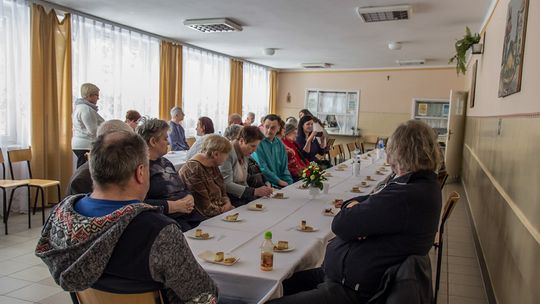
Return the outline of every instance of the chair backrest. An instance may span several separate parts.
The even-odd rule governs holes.
[[[195,137],[188,137],[187,136],[186,141],[189,147],[193,146],[193,144],[194,144],[196,140]]]
[[[333,143],[334,145],[336,139],[334,138],[329,138],[327,141],[327,146],[329,147],[333,146]]]
[[[11,178],[15,180],[15,177],[13,173],[13,168],[12,164],[17,162],[26,161],[27,163],[28,168],[29,178],[32,178],[32,175],[30,162],[32,158],[32,155],[31,148],[26,148],[28,149],[9,150],[8,153],[8,158],[10,170]]]
[[[332,146],[329,150],[329,154],[330,162],[334,161],[334,164],[338,163],[336,159],[339,154],[339,151],[337,147],[336,146]]]
[[[348,143],[347,146],[349,153],[351,159],[353,157],[352,152],[353,154],[353,151],[357,149],[356,143],[354,142],[350,142],[352,143]]]
[[[98,290],[96,289],[90,288],[82,291],[76,292],[76,299],[79,302],[73,304],[160,304],[164,303],[161,293],[158,291],[153,291],[144,293],[132,294],[122,294],[112,293]]]
[[[339,144],[334,146],[338,149],[339,156],[342,161],[345,157],[345,151],[342,144]]]
[[[0,147],[0,163],[2,167],[2,179],[6,179],[6,170],[4,162],[4,158],[2,149]]]
[[[442,190],[447,180],[448,176],[447,172],[444,170],[440,170],[437,177],[438,181],[441,186],[441,190]]]
[[[460,197],[459,193],[455,191],[453,191],[449,196],[446,202],[443,207],[442,217],[441,220],[437,237],[436,238],[436,244],[440,244],[443,237],[445,223],[451,214],[454,208],[456,203],[459,201]]]
[[[362,140],[364,153],[368,148],[371,150],[376,148],[377,143],[379,139],[379,137],[374,135],[365,135],[361,138]]]

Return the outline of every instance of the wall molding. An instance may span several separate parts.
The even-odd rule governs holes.
[[[466,117],[477,118],[540,118],[540,112],[534,112],[530,113],[518,113],[501,115],[497,115],[479,116],[471,115]]]
[[[506,192],[502,186],[498,182],[488,169],[478,157],[474,152],[472,148],[468,144],[464,144],[465,148],[469,151],[480,167],[484,172],[491,182],[493,186],[499,193],[506,202],[511,209],[522,224],[536,241],[540,246],[540,234],[538,230],[533,226],[525,215],[513,200]]]

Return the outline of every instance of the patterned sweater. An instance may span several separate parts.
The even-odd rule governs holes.
[[[207,167],[200,163],[199,161],[190,159],[181,168],[179,173],[185,184],[194,197],[195,203],[195,208],[203,215],[207,217],[212,217],[222,213],[222,207],[226,204],[231,202],[227,195],[225,187],[224,180],[218,167]]]
[[[54,209],[42,230],[35,252],[47,265],[56,283],[67,291],[80,291],[90,287],[100,290],[116,293],[133,293],[146,292],[160,289],[164,290],[170,303],[215,303],[217,298],[217,288],[211,279],[194,258],[176,222],[162,215],[158,208],[142,203],[129,204],[101,217],[86,217],[76,212],[73,207],[84,195],[69,196]]]

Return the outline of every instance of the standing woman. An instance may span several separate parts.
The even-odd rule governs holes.
[[[320,164],[328,167],[329,165],[327,161],[319,160],[317,159],[316,155],[323,155],[327,152],[326,145],[327,139],[323,132],[314,131],[314,121],[312,116],[304,115],[300,120],[298,126],[298,134],[296,138],[296,142],[301,149],[302,154],[308,161],[312,162],[316,162]]]
[[[87,160],[87,153],[90,151],[92,142],[96,139],[97,127],[105,121],[98,113],[97,101],[99,100],[99,89],[96,85],[89,83],[85,83],[81,85],[81,97],[75,101],[72,117],[72,140],[71,144],[74,153],[77,157],[77,168],[84,164]]]

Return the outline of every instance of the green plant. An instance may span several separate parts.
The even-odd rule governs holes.
[[[480,36],[477,32],[473,35],[468,27],[466,27],[466,32],[465,36],[461,39],[456,41],[455,46],[456,53],[451,59],[450,57],[449,63],[456,61],[456,70],[459,75],[460,71],[464,75],[466,71],[466,58],[465,58],[467,50],[472,47],[472,45],[479,43],[480,39]]]

